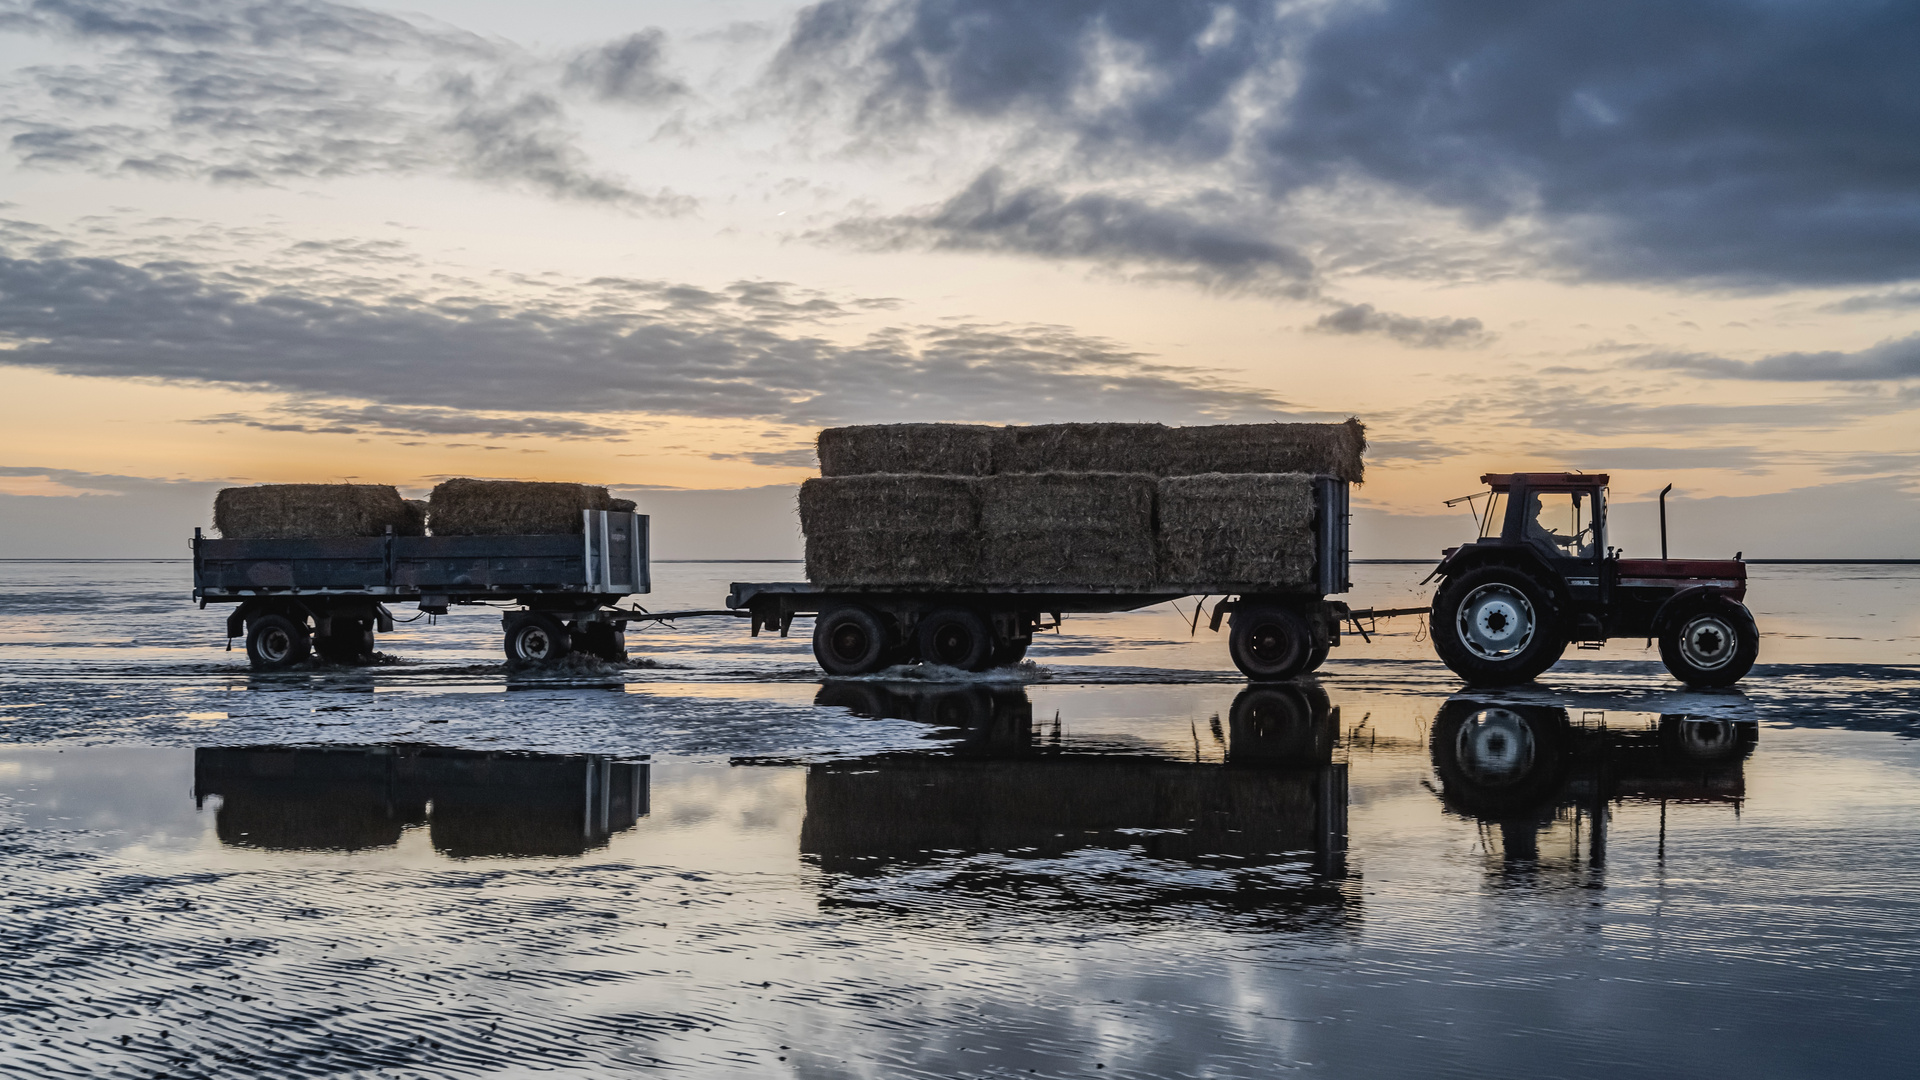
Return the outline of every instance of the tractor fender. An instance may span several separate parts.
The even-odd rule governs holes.
[[[1672,614],[1684,610],[1686,606],[1695,600],[1706,597],[1724,595],[1724,589],[1711,585],[1696,585],[1679,590],[1662,602],[1655,612],[1649,624],[1649,640],[1662,634],[1667,627],[1667,620]]]
[[[1457,576],[1486,565],[1506,566],[1532,574],[1559,600],[1565,600],[1559,574],[1527,546],[1518,545],[1479,546],[1470,545],[1457,549],[1443,559],[1430,576]]]

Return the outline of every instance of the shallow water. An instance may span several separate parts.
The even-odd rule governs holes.
[[[382,638],[389,665],[254,677],[222,643],[222,612],[191,609],[183,563],[0,563],[0,942],[0,1074],[509,1076],[541,1071],[837,1076],[1691,1075],[1907,1075],[1920,982],[1920,740],[1920,568],[1756,567],[1752,599],[1767,637],[1756,673],[1731,694],[1683,691],[1636,642],[1578,654],[1524,691],[1464,695],[1411,628],[1337,651],[1321,679],[1255,690],[1234,676],[1220,640],[1171,609],[1072,621],[1019,671],[965,681],[818,680],[803,640],[749,639],[742,625],[719,619],[629,637],[650,666],[522,676],[499,666],[497,617],[466,612]],[[729,580],[789,577],[793,565],[665,564],[650,608],[712,607]],[[1419,567],[1367,566],[1357,603],[1417,604]]]

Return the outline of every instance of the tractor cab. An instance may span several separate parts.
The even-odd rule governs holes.
[[[1566,473],[1483,474],[1481,481],[1488,485],[1488,507],[1482,519],[1481,538],[1505,545],[1525,545],[1552,563],[1580,562],[1596,566],[1605,553],[1605,506],[1609,476]]]

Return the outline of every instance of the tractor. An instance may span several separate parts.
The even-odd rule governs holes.
[[[1665,491],[1661,492],[1661,559],[1627,559],[1606,544],[1607,474],[1517,473],[1483,475],[1488,490],[1453,502],[1486,500],[1483,514],[1475,505],[1481,536],[1473,542],[1446,550],[1429,580],[1440,579],[1431,610],[1432,643],[1443,662],[1471,685],[1496,686],[1528,682],[1557,662],[1569,644],[1595,649],[1615,636],[1658,639],[1663,664],[1680,681],[1696,687],[1728,687],[1742,678],[1756,661],[1759,633],[1744,603],[1747,573],[1738,553],[1732,560],[1667,559]]]

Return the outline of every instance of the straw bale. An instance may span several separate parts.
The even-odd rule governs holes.
[[[388,528],[406,536],[413,523],[410,511],[396,489],[387,485],[359,485],[289,484],[231,488],[219,491],[214,504],[214,523],[222,537],[256,539],[316,539],[384,535]]]
[[[818,437],[817,454],[823,478],[873,474],[917,474],[984,476],[993,472],[996,449],[1004,438],[1004,429],[979,425],[916,423],[911,424],[869,425],[823,429]]]
[[[637,504],[634,500],[618,498],[614,498],[609,500],[607,509],[612,512],[629,513],[637,512]]]
[[[1284,423],[1198,426],[1168,429],[1162,465],[1153,471],[1166,476],[1230,473],[1246,474],[1301,473],[1331,476],[1359,484],[1364,476],[1365,426],[1355,418],[1339,424]]]
[[[997,475],[980,482],[981,581],[997,585],[1050,585],[1116,588],[1149,587],[1155,576],[1153,522],[1156,479],[1148,475],[1086,472]]]
[[[1314,581],[1315,549],[1313,476],[1293,474],[1212,474],[1162,478],[1158,483],[1158,534],[1162,581],[1173,585],[1226,584],[1296,586]]]
[[[1065,423],[1007,428],[993,471],[1000,474],[1065,473],[1129,473],[1164,474],[1177,430],[1157,423]]]
[[[940,585],[974,581],[978,573],[979,479],[965,476],[869,474],[809,479],[800,486],[799,509],[805,541],[807,576],[811,582],[840,585]]]
[[[429,501],[432,530],[436,536],[471,536],[579,534],[583,528],[581,510],[607,510],[612,502],[605,487],[568,483],[494,481],[459,478],[443,482],[432,490]]]

